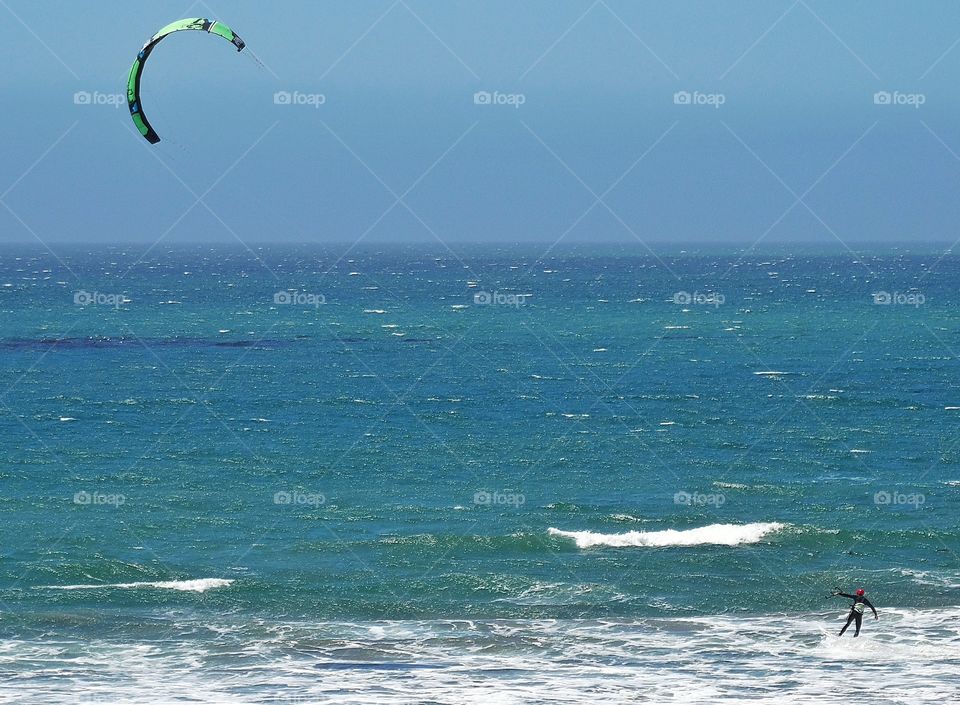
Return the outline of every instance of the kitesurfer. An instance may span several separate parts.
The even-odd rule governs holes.
[[[859,636],[865,607],[869,607],[872,611],[876,620],[879,619],[876,609],[865,596],[865,592],[863,588],[857,589],[853,595],[842,592],[839,588],[835,588],[832,593],[832,596],[838,596],[848,598],[854,600],[846,622],[838,635],[842,636],[854,620],[856,620],[855,637]]]

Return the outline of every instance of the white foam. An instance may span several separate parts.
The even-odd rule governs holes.
[[[784,524],[773,522],[737,525],[733,524],[715,524],[688,530],[667,530],[651,532],[632,531],[618,534],[606,534],[589,531],[567,531],[549,527],[549,534],[573,539],[579,548],[587,548],[595,546],[628,547],[659,547],[674,546],[719,545],[732,546],[759,542],[766,535],[784,528]]]
[[[30,703],[108,703],[122,705],[276,703],[278,693],[293,694],[287,702],[386,705],[404,705],[412,701],[462,705],[670,703],[676,705],[835,705],[866,703],[873,705],[938,705],[960,701],[956,664],[960,657],[960,608],[926,610],[882,608],[880,621],[868,620],[860,637],[836,637],[844,617],[839,611],[799,614],[722,615],[631,620],[458,620],[343,622],[257,622],[210,615],[169,625],[163,640],[138,638],[135,632],[75,639],[3,639],[0,648],[0,703],[22,703],[28,686]],[[549,596],[577,586],[558,582],[537,584],[526,597]]]
[[[615,514],[611,515],[612,520],[623,522],[642,522],[643,519],[627,514]]]
[[[934,573],[927,571],[923,571],[901,568],[896,571],[902,576],[910,578],[914,582],[918,584],[951,589],[955,589],[960,588],[960,581],[956,574],[952,575],[945,575],[941,573]]]
[[[210,589],[228,586],[234,582],[232,579],[207,578],[203,579],[165,581],[149,581],[109,584],[92,584],[39,586],[38,589],[79,590],[106,589],[137,589],[141,588],[170,589],[179,591],[204,592]]]

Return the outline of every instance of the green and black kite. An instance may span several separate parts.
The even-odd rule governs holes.
[[[176,21],[162,28],[143,46],[132,66],[128,80],[127,94],[128,104],[132,118],[138,130],[153,145],[161,140],[151,126],[143,112],[140,95],[141,79],[145,64],[156,45],[167,36],[175,32],[187,30],[202,31],[220,36],[229,41],[241,52],[246,44],[228,27],[223,23],[202,18],[189,18]]]

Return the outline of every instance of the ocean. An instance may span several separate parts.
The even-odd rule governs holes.
[[[904,248],[829,252],[808,248],[734,252],[705,247],[648,252],[638,246],[508,247],[409,245],[227,247],[160,245],[154,248],[89,246],[0,250],[0,509],[0,703],[878,703],[946,703],[960,700],[960,384],[960,263],[955,256]],[[829,594],[864,587],[881,619],[867,615],[860,638],[837,636],[850,602]]]

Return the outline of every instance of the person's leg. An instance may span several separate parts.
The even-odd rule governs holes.
[[[861,613],[855,613],[856,624],[855,633],[855,637],[859,636],[860,630],[862,625],[862,621],[863,617]]]
[[[850,625],[854,618],[855,614],[852,610],[847,619],[846,623],[840,631],[839,636],[843,636],[845,632]]]

